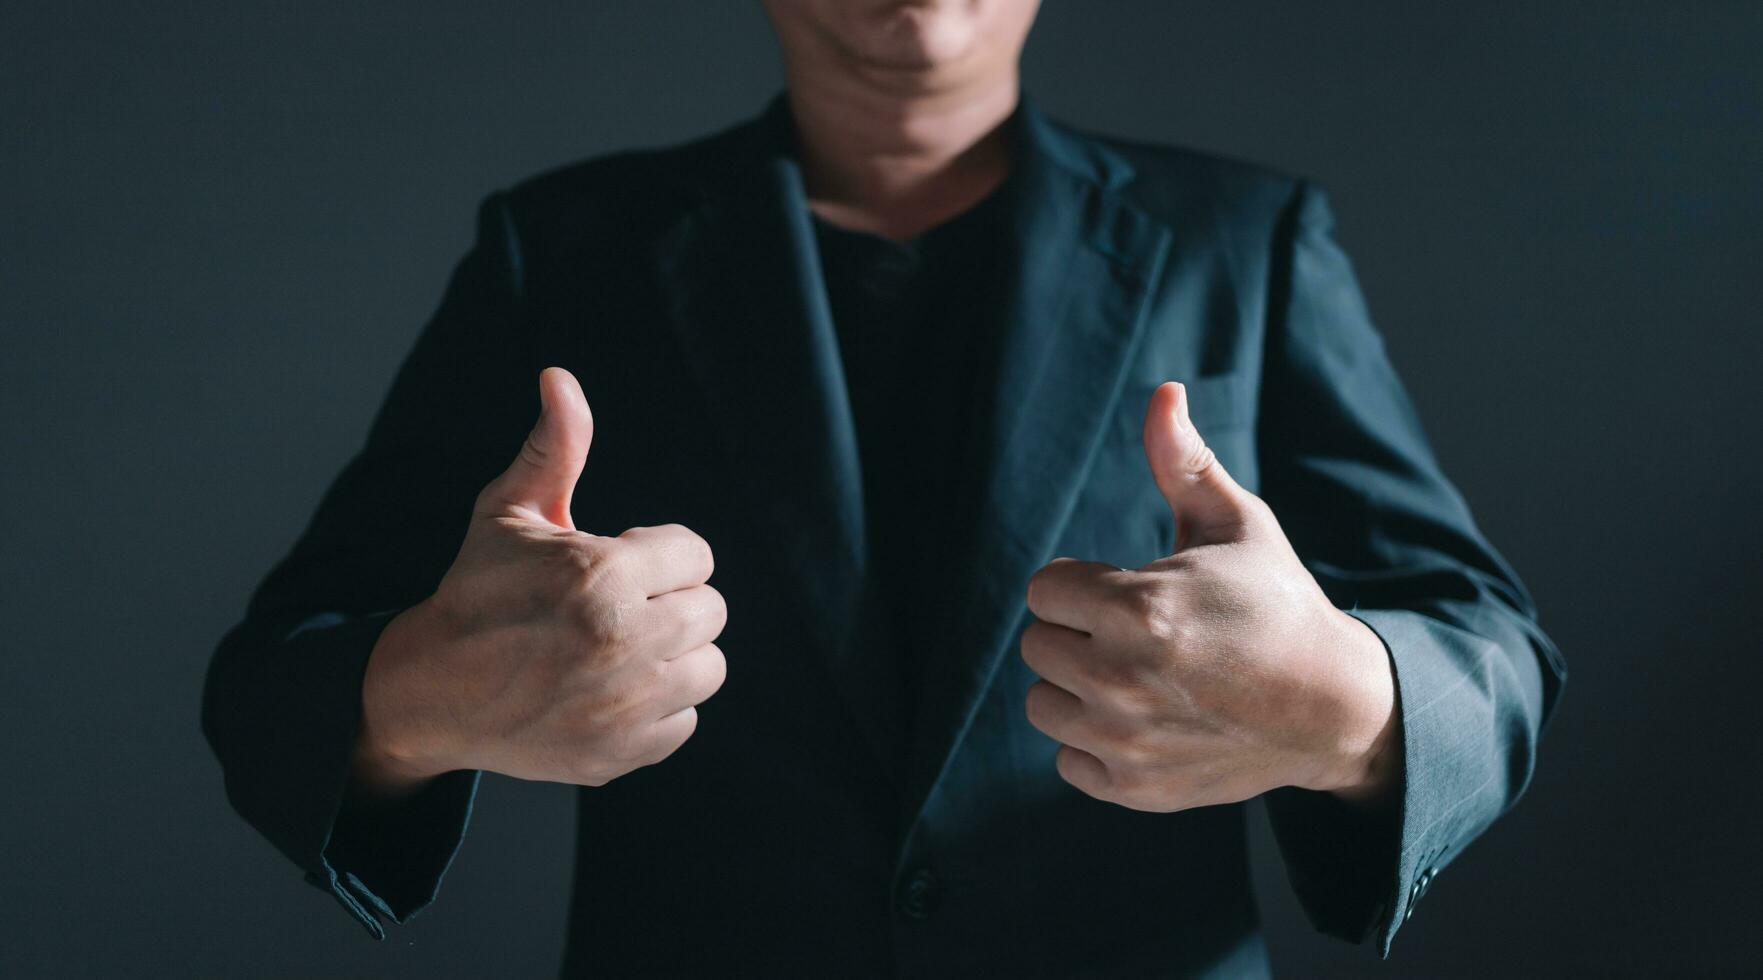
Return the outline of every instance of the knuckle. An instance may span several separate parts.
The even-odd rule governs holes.
[[[597,756],[614,755],[620,737],[624,719],[628,706],[628,699],[615,692],[605,691],[577,711],[571,721],[572,732],[577,742],[591,746],[594,750],[592,754]]]
[[[728,609],[726,598],[717,590],[713,587],[707,585],[702,588],[708,590],[705,597],[706,606],[703,616],[710,622],[715,624],[715,631],[718,636],[727,625],[728,617]]]
[[[714,568],[714,554],[709,544],[703,537],[684,525],[675,522],[660,525],[632,527],[620,534],[619,538],[655,550],[668,564],[677,563],[702,570],[702,579],[708,579]]]
[[[1161,640],[1172,641],[1178,638],[1181,626],[1175,611],[1176,604],[1168,586],[1154,579],[1150,579],[1128,586],[1122,598],[1122,607],[1128,625],[1132,630]]]
[[[1027,581],[1025,589],[1025,599],[1028,606],[1032,609],[1043,608],[1051,578],[1049,570],[1052,566],[1048,565],[1041,568],[1032,574]]]
[[[618,575],[622,561],[622,551],[612,539],[582,535],[569,540],[560,559],[568,570],[571,587],[579,591],[593,594],[618,589]]]
[[[587,764],[579,764],[570,770],[570,782],[592,788],[602,787],[611,781],[611,777],[603,773],[598,766]]]
[[[636,727],[629,725],[620,725],[608,734],[608,746],[609,755],[620,762],[623,771],[627,771],[637,765],[641,765],[648,748]]]
[[[653,700],[657,695],[667,690],[678,665],[674,662],[639,657],[639,662],[633,663],[628,669],[632,670],[630,700],[634,706]]]
[[[710,681],[708,685],[709,694],[713,694],[720,690],[726,681],[727,677],[727,665],[726,658],[718,647],[711,645],[710,650],[708,671],[710,676]]]
[[[694,734],[699,720],[699,715],[695,708],[687,708],[682,713],[683,721],[681,734],[678,741],[681,745]]]
[[[1121,765],[1124,772],[1131,774],[1135,777],[1155,759],[1156,755],[1154,748],[1142,732],[1126,731],[1117,734],[1110,740],[1110,753]]]
[[[620,598],[590,594],[585,600],[578,604],[579,616],[578,624],[590,648],[601,653],[624,649],[634,637],[636,612],[633,603]]]
[[[628,585],[630,569],[637,558],[634,550],[629,543],[617,538],[600,538],[595,541],[595,584],[611,588],[622,588]]]
[[[699,720],[699,715],[695,707],[689,707],[681,711],[682,720],[679,731],[669,741],[669,745],[666,754],[670,755],[689,740],[695,733]]]
[[[581,741],[594,747],[597,755],[616,759],[628,756],[631,736],[640,726],[641,709],[647,699],[644,690],[621,679],[615,679],[602,684],[602,690],[594,700],[577,714],[576,731]]]
[[[663,682],[675,697],[683,697],[693,704],[701,703],[719,691],[726,679],[726,661],[719,650],[710,644],[703,655],[694,654],[674,661],[664,662],[667,676]]]
[[[697,709],[688,707],[681,712],[682,721],[677,729],[664,736],[653,738],[640,765],[654,765],[668,758],[680,749],[694,735],[698,721]]]
[[[615,771],[609,771],[600,765],[592,764],[582,766],[582,774],[579,781],[584,785],[596,788],[605,786],[622,773]]]
[[[627,528],[614,537],[616,541],[629,544],[638,544],[656,530],[652,526],[636,525]]]
[[[652,740],[638,757],[633,760],[633,768],[640,768],[655,765],[669,757],[680,746],[668,740]]]
[[[591,751],[580,751],[567,756],[561,768],[568,781],[576,784],[593,787],[603,786],[615,776],[616,772],[609,770],[600,753]]]
[[[1098,781],[1091,777],[1091,769],[1084,764],[1079,751],[1068,745],[1061,745],[1055,757],[1055,770],[1066,782],[1087,792],[1086,787],[1090,787]]]
[[[566,571],[560,578],[560,591],[565,595],[579,599],[578,606],[591,606],[601,593],[598,581],[602,575],[602,570],[595,556],[579,548],[570,548],[561,559]]]
[[[714,568],[714,552],[705,538],[681,524],[669,524],[668,529],[676,534],[681,540],[681,557],[704,569],[705,573],[707,579]]]

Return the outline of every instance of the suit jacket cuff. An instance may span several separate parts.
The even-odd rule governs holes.
[[[459,770],[440,775],[408,799],[375,811],[341,811],[334,820],[316,871],[308,872],[307,881],[330,892],[378,939],[384,939],[384,929],[374,914],[383,915],[401,924],[434,901],[443,879],[464,839],[481,774],[479,770]]]
[[[465,834],[481,772],[461,769],[436,778],[406,800],[376,810],[343,809],[359,727],[361,678],[382,629],[400,610],[389,610],[354,618],[327,613],[304,622],[286,637],[301,663],[326,665],[327,670],[299,672],[309,686],[287,692],[283,702],[302,717],[289,720],[291,729],[306,733],[309,740],[282,771],[282,791],[291,802],[276,841],[305,871],[305,881],[330,893],[376,939],[386,938],[380,915],[401,924],[432,902]]]
[[[1411,916],[1442,866],[1504,809],[1506,785],[1499,777],[1499,725],[1489,716],[1489,694],[1463,673],[1463,658],[1454,654],[1464,637],[1434,619],[1410,610],[1351,610],[1382,639],[1394,665],[1404,755],[1398,805],[1379,812],[1359,809],[1328,794],[1288,787],[1266,795],[1269,814],[1296,895],[1317,930],[1354,942],[1376,941],[1379,954],[1387,958],[1395,932]]]

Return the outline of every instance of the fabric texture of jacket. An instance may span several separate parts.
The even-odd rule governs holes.
[[[548,171],[486,196],[477,212],[476,238],[398,373],[361,449],[332,484],[293,550],[269,574],[210,662],[201,720],[236,810],[376,936],[429,904],[465,835],[480,773],[450,772],[374,827],[337,822],[359,719],[363,667],[385,622],[432,592],[458,551],[476,493],[509,464],[537,415],[536,374],[553,363],[576,373],[594,410],[596,437],[572,510],[585,531],[680,522],[710,541],[730,617],[721,639],[729,676],[675,756],[578,795],[578,843],[564,975],[1255,975],[1268,969],[1250,889],[1242,806],[1147,814],[1090,799],[1058,778],[1052,741],[1028,725],[1022,703],[1033,676],[1017,654],[1029,575],[1059,554],[1135,568],[1173,550],[1174,522],[1145,461],[1139,435],[1151,390],[1170,378],[1187,384],[1194,421],[1235,479],[1267,501],[1324,592],[1381,636],[1394,663],[1406,761],[1399,809],[1377,822],[1304,789],[1268,793],[1269,810],[1296,893],[1318,929],[1383,951],[1436,875],[1521,794],[1566,672],[1520,580],[1484,538],[1433,456],[1364,305],[1322,192],[1305,180],[1191,151],[1091,134],[1049,118],[1026,91],[1013,118],[1024,203],[1001,261],[1009,273],[970,410],[983,447],[958,475],[966,533],[924,560],[947,574],[946,601],[922,612],[940,623],[913,711],[869,681],[876,666],[857,637],[871,611],[856,586],[866,550],[859,462],[784,93],[750,119],[686,144],[614,153]]]

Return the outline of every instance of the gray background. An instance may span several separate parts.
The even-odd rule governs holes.
[[[539,3],[58,4],[12,0],[0,17],[0,636],[0,742],[8,758],[0,805],[0,976],[543,976],[555,969],[571,868],[571,790],[488,777],[468,840],[437,904],[379,945],[231,813],[197,723],[202,672],[212,647],[348,455],[465,245],[480,196],[537,170],[610,149],[684,139],[754,113],[782,77],[756,2]],[[1480,976],[1736,969],[1758,914],[1753,691],[1759,678],[1758,366],[1763,154],[1763,3],[1199,3],[1048,0],[1026,56],[1026,82],[1054,114],[1102,131],[1210,148],[1318,178],[1330,189],[1376,316],[1448,468],[1534,591],[1574,673],[1530,796],[1439,879],[1387,962],[1307,933],[1265,851],[1258,868],[1276,962],[1291,975]]]

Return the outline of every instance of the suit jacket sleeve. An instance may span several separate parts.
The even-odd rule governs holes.
[[[1358,943],[1373,938],[1385,957],[1396,931],[1443,867],[1519,798],[1531,775],[1540,731],[1560,695],[1566,672],[1558,650],[1538,626],[1533,601],[1513,571],[1478,531],[1462,498],[1442,473],[1370,319],[1347,258],[1331,237],[1332,215],[1324,193],[1301,183],[1283,217],[1273,265],[1260,438],[1261,489],[1298,553],[1333,601],[1370,626],[1384,642],[1393,664],[1405,757],[1399,807],[1373,817],[1322,794],[1289,787],[1267,795],[1267,805],[1295,892],[1317,929]]]
[[[305,872],[305,880],[329,892],[377,938],[385,938],[379,914],[401,923],[432,900],[465,832],[480,773],[461,770],[444,775],[399,808],[370,816],[343,805],[359,718],[362,671],[383,627],[399,611],[431,595],[458,550],[476,493],[498,471],[498,449],[511,459],[520,441],[494,447],[523,414],[537,414],[536,381],[525,372],[524,347],[515,334],[520,275],[520,252],[502,196],[488,195],[478,207],[475,244],[453,270],[443,299],[401,367],[361,449],[332,483],[297,543],[255,590],[243,620],[224,636],[210,661],[203,698],[201,728],[222,766],[229,800],[238,813]]]

